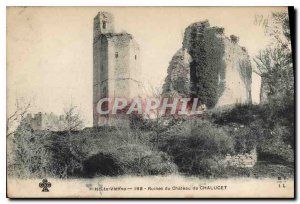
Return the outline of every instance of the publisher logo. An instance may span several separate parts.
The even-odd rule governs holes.
[[[42,192],[49,192],[49,189],[47,189],[51,187],[51,183],[50,182],[49,183],[47,179],[43,179],[42,182],[39,183],[39,187],[42,188]]]

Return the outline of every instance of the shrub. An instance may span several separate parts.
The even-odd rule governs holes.
[[[255,122],[254,122],[247,126],[234,124],[231,124],[231,129],[229,128],[230,129],[229,134],[234,138],[235,142],[235,152],[241,154],[249,153],[259,145],[263,139],[268,133],[266,130],[261,127],[262,122],[260,120]]]
[[[86,161],[97,161],[102,164],[107,164],[106,168],[111,168],[110,166],[116,167],[117,171],[112,173],[112,175],[126,174],[137,175],[149,175],[168,174],[175,173],[177,170],[176,165],[173,163],[168,155],[162,152],[157,151],[152,143],[153,136],[152,132],[147,131],[143,131],[138,128],[136,129],[127,128],[113,128],[115,129],[108,128],[92,129],[83,131],[73,136],[73,146],[76,144],[81,147],[80,155],[86,155]],[[94,172],[98,172],[99,175],[102,174],[105,169],[99,165],[90,171]],[[97,173],[91,173],[92,175],[85,171],[84,175],[86,174],[90,176],[97,175]],[[138,127],[138,125],[133,123],[132,127]],[[86,167],[85,170],[89,170]]]
[[[243,153],[248,152],[255,147],[257,147],[259,160],[269,160],[275,163],[286,163],[293,162],[294,158],[293,154],[294,152],[294,118],[293,105],[291,104],[283,106],[278,106],[272,103],[261,105],[238,105],[229,110],[217,113],[213,113],[211,118],[216,124],[229,127],[229,132],[235,137],[236,141],[235,148],[238,153]]]
[[[151,142],[153,135],[150,131],[141,131],[138,129],[123,128],[122,130],[117,128],[89,128],[81,131],[71,132],[66,131],[62,132],[40,131],[34,131],[28,126],[20,126],[16,133],[14,140],[14,158],[9,167],[11,169],[16,169],[15,176],[21,176],[24,178],[39,177],[57,177],[61,178],[76,177],[92,177],[104,175],[107,176],[114,176],[123,174],[142,175],[162,175],[176,173],[177,167],[166,153],[158,151],[154,148]]]
[[[226,125],[230,123],[236,123],[244,125],[248,125],[253,122],[259,119],[261,119],[264,114],[268,115],[268,110],[261,107],[257,105],[245,104],[238,104],[236,105],[230,109],[223,111],[216,112],[212,114],[212,118],[214,122],[215,123],[221,125]]]
[[[264,178],[268,177],[273,178],[284,177],[293,178],[294,176],[294,170],[293,166],[289,166],[277,164],[273,164],[269,162],[257,162],[257,163],[252,170],[252,174],[256,177],[264,177]]]
[[[146,171],[148,175],[165,175],[177,173],[177,167],[172,161],[169,155],[163,152],[156,152],[152,155],[143,161],[145,162],[142,165],[145,173],[145,171]]]
[[[260,143],[258,151],[259,153],[259,159],[263,161],[269,161],[275,164],[285,164],[289,163],[294,162],[294,154],[293,150],[291,146],[286,144],[284,141],[285,136],[289,134],[289,132],[287,128],[280,126],[276,126],[271,132],[268,138],[267,138]]]
[[[177,170],[176,165],[173,163],[168,155],[162,152],[154,151],[147,146],[139,144],[126,144],[112,153],[114,155],[118,155],[119,160],[119,164],[123,170],[126,174],[139,175],[162,175],[175,173]]]
[[[183,173],[197,175],[210,176],[218,173],[221,168],[222,170],[222,165],[219,161],[228,153],[233,153],[233,141],[222,128],[219,128],[207,121],[201,120],[195,120],[193,121],[187,121],[179,125],[173,127],[163,135],[163,142],[160,147],[162,151],[164,151],[173,157],[175,163],[178,167],[179,171]]]
[[[101,153],[99,153],[88,158],[84,161],[83,168],[83,175],[88,177],[101,176],[114,176],[122,174],[122,170],[120,166],[117,164],[118,162],[116,158],[109,154],[105,154],[100,152]]]
[[[14,135],[13,140],[12,151],[14,154],[12,161],[10,163],[10,168],[13,172],[15,176],[27,178],[36,176],[40,176],[42,172],[42,162],[40,154],[42,150],[40,142],[42,142],[39,137],[33,133],[33,131],[29,125],[21,124],[17,129]]]

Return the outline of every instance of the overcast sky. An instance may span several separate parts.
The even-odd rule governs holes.
[[[184,30],[189,24],[206,19],[208,19],[212,26],[225,27],[225,35],[237,35],[240,39],[239,45],[246,47],[251,57],[255,56],[259,50],[264,48],[269,42],[269,37],[265,35],[262,27],[255,24],[255,15],[263,15],[265,19],[274,11],[287,9],[280,7],[252,7],[248,8],[218,7],[150,7],[146,8],[142,7],[114,7],[53,7],[17,8],[8,8],[7,15],[7,82],[8,110],[11,110],[16,97],[35,97],[35,106],[33,111],[52,112],[58,114],[62,113],[63,109],[70,101],[79,106],[81,111],[88,126],[92,124],[92,76],[93,62],[92,55],[93,49],[92,45],[93,35],[93,19],[99,11],[109,11],[115,16],[115,31],[120,32],[125,31],[132,34],[140,46],[143,78],[146,85],[161,86],[165,77],[169,62],[174,54],[181,46]],[[254,101],[258,102],[260,79],[253,74],[253,84],[252,89]]]

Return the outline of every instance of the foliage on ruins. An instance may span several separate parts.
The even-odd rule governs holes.
[[[192,60],[190,64],[191,70],[192,96],[200,98],[201,102],[205,104],[209,108],[213,108],[216,104],[220,96],[224,90],[224,84],[219,82],[220,79],[224,79],[225,67],[223,56],[224,56],[224,45],[220,37],[218,36],[221,31],[217,28],[209,28],[203,24],[201,25],[191,26],[190,31],[189,44],[188,51],[191,56]]]

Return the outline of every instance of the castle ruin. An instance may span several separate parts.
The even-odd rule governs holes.
[[[99,12],[94,19],[94,28],[93,51],[93,126],[97,126],[111,123],[113,118],[106,115],[105,116],[97,114],[97,104],[101,98],[114,98],[118,97],[127,98],[133,98],[138,96],[138,92],[141,88],[142,84],[141,82],[140,53],[139,46],[133,38],[132,34],[124,33],[114,33],[114,19],[113,15],[107,12]]]
[[[251,94],[252,72],[250,58],[245,48],[238,44],[239,38],[231,34],[230,38],[224,35],[224,29],[217,27],[211,27],[208,21],[197,22],[192,24],[186,28],[183,41],[182,46],[173,57],[170,63],[167,71],[168,73],[163,88],[164,95],[174,96],[191,97],[199,98],[199,100],[209,108],[240,103],[252,103]]]
[[[61,131],[65,129],[65,119],[64,115],[56,115],[53,113],[43,113],[39,112],[35,114],[33,114],[33,115],[29,113],[22,121],[22,123],[26,123],[26,124],[30,125],[33,130],[44,130],[57,131]]]

